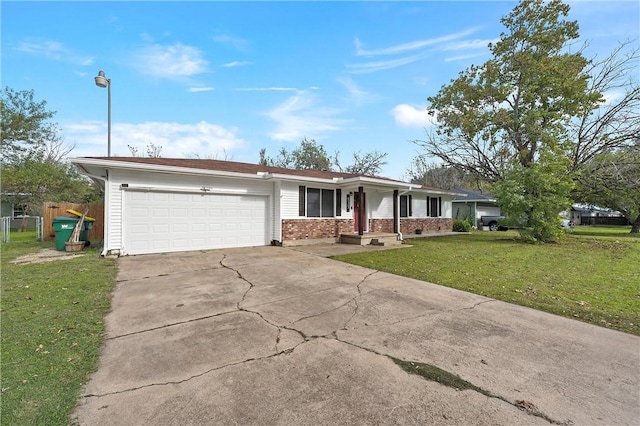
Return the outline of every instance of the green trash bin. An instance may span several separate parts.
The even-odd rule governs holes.
[[[53,225],[55,236],[56,249],[63,252],[65,249],[65,244],[70,238],[77,223],[79,222],[80,218],[74,217],[55,217],[53,221]],[[93,222],[84,220],[83,227],[80,234],[80,241],[88,241],[88,231],[92,228]]]

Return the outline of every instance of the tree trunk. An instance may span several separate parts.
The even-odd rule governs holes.
[[[23,215],[20,226],[18,232],[24,232],[27,230],[28,224],[28,218],[25,213],[25,215]]]
[[[640,213],[637,218],[632,223],[632,227],[630,233],[640,233]]]

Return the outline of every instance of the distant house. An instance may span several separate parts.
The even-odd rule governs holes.
[[[104,254],[125,255],[268,245],[293,245],[314,242],[339,242],[341,237],[377,233],[404,234],[452,231],[452,200],[459,193],[383,178],[326,171],[284,169],[253,164],[214,160],[128,157],[91,157],[70,159],[81,172],[98,182],[105,190],[105,216]]]
[[[465,189],[456,189],[453,191],[461,195],[455,197],[452,202],[453,214],[453,219],[463,219],[467,218],[472,220],[472,225],[479,226],[479,221],[481,216],[501,216],[501,211],[496,200],[491,194],[484,192]]]
[[[607,208],[603,208],[591,205],[578,204],[574,204],[571,209],[569,218],[577,225],[628,225],[629,223],[622,213]]]
[[[26,205],[9,201],[3,194],[0,204],[0,217],[5,218],[10,218],[10,230],[16,230],[21,229],[25,230],[30,229],[35,229],[37,220],[35,216],[31,217],[25,214],[26,210]]]

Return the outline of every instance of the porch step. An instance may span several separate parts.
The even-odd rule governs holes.
[[[364,234],[361,236],[357,234],[341,234],[340,239],[340,243],[345,244],[365,245],[384,246],[392,246],[401,245],[403,241],[399,241],[397,234],[389,233],[377,233],[373,234]]]

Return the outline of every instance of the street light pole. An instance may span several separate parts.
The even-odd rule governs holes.
[[[107,87],[108,91],[108,157],[112,156],[111,155],[111,79],[105,77],[105,74],[103,70],[100,70],[98,74],[95,78],[95,84],[99,87],[103,87],[101,88]]]

